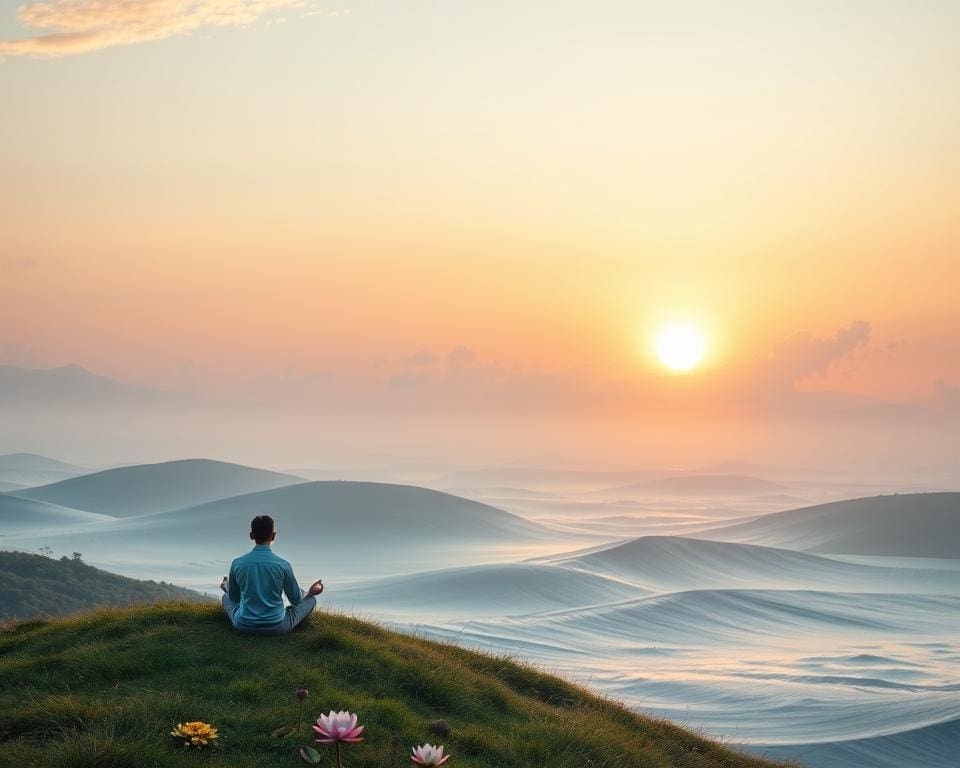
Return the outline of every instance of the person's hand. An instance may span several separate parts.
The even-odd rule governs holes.
[[[311,585],[308,590],[308,595],[315,596],[321,594],[324,589],[323,581],[319,579]]]

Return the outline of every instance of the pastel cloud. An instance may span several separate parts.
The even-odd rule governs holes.
[[[860,320],[839,329],[830,336],[818,337],[807,331],[798,332],[775,345],[768,356],[749,365],[719,372],[711,390],[712,394],[743,410],[772,412],[822,411],[824,415],[841,410],[857,410],[868,404],[870,398],[828,391],[805,391],[802,385],[813,377],[828,374],[832,367],[851,356],[857,350],[868,346],[872,333],[872,323]]]
[[[305,0],[50,0],[22,4],[18,10],[18,20],[26,27],[39,32],[33,36],[0,42],[0,55],[16,56],[55,57],[89,52],[113,46],[157,40],[189,33],[202,28],[249,25],[269,12],[281,9],[306,6]]]
[[[770,361],[768,369],[774,378],[791,385],[811,375],[825,372],[833,363],[842,359],[854,350],[866,344],[869,340],[872,330],[871,323],[864,321],[856,321],[827,338],[816,338],[808,332],[800,332],[775,346]]]

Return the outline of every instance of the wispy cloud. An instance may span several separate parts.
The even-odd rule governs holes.
[[[829,367],[859,348],[867,344],[873,331],[871,323],[861,320],[839,330],[831,337],[817,338],[808,332],[799,332],[775,346],[769,359],[762,364],[756,375],[765,385],[792,390],[797,383],[810,376],[825,373]]]
[[[251,24],[264,15],[280,9],[305,8],[308,0],[49,0],[45,2],[28,2],[18,8],[18,19],[22,25],[39,33],[32,36],[0,42],[0,55],[16,56],[53,57],[84,53],[108,47],[162,39],[209,27],[239,26]]]

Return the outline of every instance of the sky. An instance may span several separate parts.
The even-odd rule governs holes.
[[[52,0],[0,3],[0,364],[39,369],[75,364],[104,377],[195,398],[199,412],[230,408],[231,432],[218,421],[194,421],[195,442],[177,442],[159,428],[120,449],[123,421],[94,447],[86,426],[61,437],[72,455],[132,451],[162,457],[191,447],[271,460],[258,435],[285,446],[275,460],[382,452],[490,461],[554,447],[626,463],[736,457],[895,462],[955,456],[960,378],[960,5],[947,1],[671,2],[323,2],[311,0]],[[677,321],[697,326],[708,340],[704,363],[686,374],[669,372],[652,353],[657,330]],[[0,435],[0,448],[58,448],[52,431],[42,438],[24,425]]]

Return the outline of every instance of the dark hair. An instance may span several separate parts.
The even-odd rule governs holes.
[[[251,522],[251,535],[257,544],[263,544],[269,542],[274,531],[274,522],[273,518],[267,515],[255,516]]]

